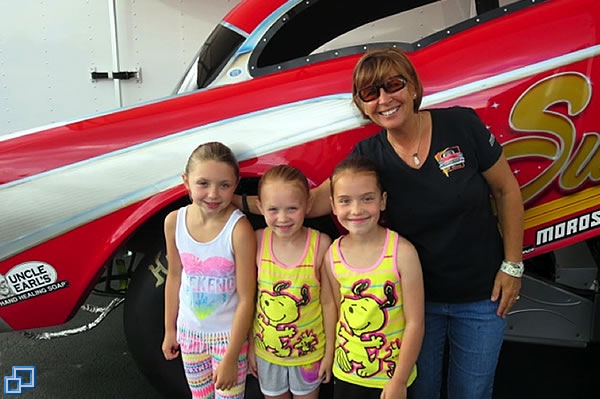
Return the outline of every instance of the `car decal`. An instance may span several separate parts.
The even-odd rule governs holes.
[[[69,283],[65,280],[59,281],[57,272],[54,267],[46,263],[37,261],[31,261],[29,262],[21,263],[8,270],[4,275],[0,274],[0,308],[43,295],[68,287]]]

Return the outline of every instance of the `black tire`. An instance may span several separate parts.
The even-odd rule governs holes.
[[[132,276],[127,292],[123,314],[125,335],[131,354],[138,367],[156,390],[163,396],[170,399],[179,398],[192,398],[184,373],[181,357],[170,361],[165,360],[161,348],[164,335],[164,293],[167,264],[163,241],[156,239],[154,245],[148,245],[152,250],[142,258]],[[247,380],[245,398],[250,399],[262,399],[257,380],[249,374]]]
[[[124,308],[124,329],[127,342],[131,353],[138,367],[147,378],[153,387],[166,398],[192,398],[184,373],[181,357],[170,361],[165,360],[161,349],[164,333],[164,293],[167,263],[165,255],[164,245],[161,239],[157,245],[148,245],[148,252],[141,260],[133,274],[128,288]]]

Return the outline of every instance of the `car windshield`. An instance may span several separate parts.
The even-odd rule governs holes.
[[[457,28],[482,14],[517,3],[526,4],[532,1],[506,0],[408,0],[403,1],[373,0],[367,8],[363,0],[319,0],[310,2],[299,2],[287,11],[285,22],[279,19],[268,29],[248,60],[249,72],[254,78],[306,64],[305,57],[311,54],[311,63],[361,50],[362,45],[373,43],[396,43],[411,52],[442,39],[459,30],[448,31],[449,27]],[[244,41],[244,37],[220,23],[212,32],[175,91],[181,93],[206,87],[218,77],[224,67]],[[493,13],[488,13],[490,19],[498,16]],[[346,12],[340,13],[342,7]]]
[[[219,24],[213,31],[207,39],[196,57],[188,69],[184,77],[178,84],[175,91],[176,94],[182,93],[205,87],[213,81],[244,40],[244,37],[223,25]]]

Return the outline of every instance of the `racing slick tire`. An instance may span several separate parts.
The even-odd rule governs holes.
[[[167,262],[165,254],[164,244],[160,241],[154,245],[148,245],[149,251],[143,257],[132,275],[127,291],[124,307],[124,331],[131,354],[138,367],[157,391],[166,398],[192,398],[185,376],[181,356],[169,361],[164,358],[161,347],[164,335],[164,293],[167,269]]]
[[[191,396],[183,369],[181,356],[171,361],[165,360],[161,347],[164,335],[164,292],[167,269],[167,262],[163,243],[153,246],[154,250],[142,258],[132,276],[127,290],[127,294],[124,306],[124,330],[129,349],[138,367],[156,390],[166,398],[190,398]],[[250,399],[263,399],[255,378],[249,374],[247,380],[245,398]]]

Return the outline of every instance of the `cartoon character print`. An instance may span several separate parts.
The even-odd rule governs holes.
[[[383,289],[386,299],[383,303],[376,297],[369,295],[362,296],[362,293],[370,287],[370,280],[359,280],[352,287],[353,296],[345,295],[340,305],[340,324],[337,337],[343,338],[335,351],[335,359],[340,369],[349,374],[355,370],[357,375],[364,378],[370,377],[381,371],[383,362],[391,356],[398,350],[394,343],[384,348],[386,343],[385,334],[377,333],[387,325],[387,309],[395,305],[397,300],[393,283],[386,282]],[[360,347],[365,353],[352,353],[344,346],[348,344]],[[388,350],[388,355],[383,359],[378,358],[380,350]],[[388,365],[388,374],[393,372],[394,366]]]
[[[293,347],[298,351],[299,356],[304,356],[316,350],[316,347],[319,341],[315,333],[311,330],[305,330],[300,334],[298,338],[295,342]]]
[[[262,329],[262,333],[257,334],[258,337],[257,344],[269,351],[280,357],[289,357],[293,349],[290,345],[291,341],[298,329],[292,323],[299,319],[300,315],[300,307],[310,302],[309,291],[309,287],[305,284],[301,289],[301,294],[302,298],[298,300],[291,295],[282,291],[290,287],[291,283],[286,281],[281,281],[274,284],[273,288],[274,292],[261,291],[258,300],[258,322]]]
[[[394,373],[396,365],[395,359],[397,359],[399,355],[400,347],[401,344],[399,339],[396,339],[389,344],[387,348],[387,355],[383,359],[387,366],[386,375],[391,379]]]

